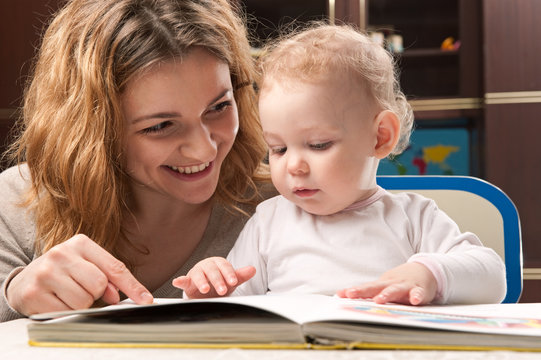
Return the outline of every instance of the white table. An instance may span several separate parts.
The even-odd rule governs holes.
[[[60,360],[64,359],[77,360],[95,359],[106,360],[127,359],[131,360],[140,359],[158,360],[162,359],[173,360],[181,359],[232,360],[279,360],[283,359],[308,360],[328,359],[339,360],[361,359],[366,360],[418,360],[425,359],[448,360],[487,360],[506,360],[541,359],[541,353],[509,352],[500,351],[488,352],[442,351],[397,351],[361,350],[350,351],[310,350],[251,350],[229,349],[220,350],[198,349],[141,349],[99,348],[95,349],[87,348],[58,348],[32,347],[27,344],[26,324],[31,320],[21,319],[0,324],[0,360],[22,360],[27,359],[50,360]]]

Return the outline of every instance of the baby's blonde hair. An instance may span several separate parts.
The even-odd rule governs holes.
[[[311,82],[325,80],[340,72],[356,75],[380,110],[389,110],[395,113],[401,122],[400,140],[391,154],[396,155],[400,153],[407,147],[413,123],[413,112],[403,93],[400,89],[397,70],[391,54],[364,34],[347,25],[338,25],[316,24],[305,30],[293,32],[266,48],[260,60],[263,76],[262,90],[268,84],[274,81],[298,80],[305,82]]]

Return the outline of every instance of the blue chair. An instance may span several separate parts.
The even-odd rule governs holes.
[[[391,192],[409,191],[419,193],[431,199],[457,223],[462,231],[469,231],[477,234],[485,246],[493,248],[505,261],[507,275],[507,293],[503,303],[513,303],[519,300],[522,290],[522,270],[523,264],[522,255],[520,222],[518,212],[514,204],[504,192],[495,186],[479,178],[463,176],[378,176],[377,181],[380,186]]]

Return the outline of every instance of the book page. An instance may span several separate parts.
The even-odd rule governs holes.
[[[485,333],[499,333],[504,334],[541,336],[541,304],[500,304],[453,306],[426,306],[380,305],[364,300],[356,300],[320,295],[307,295],[284,294],[278,295],[243,296],[195,300],[169,299],[156,299],[155,304],[141,306],[128,302],[103,308],[68,312],[62,313],[66,315],[81,314],[86,315],[120,311],[138,307],[143,308],[157,306],[175,306],[175,311],[181,311],[183,303],[228,303],[241,304],[255,308],[273,312],[299,324],[312,322],[333,321],[341,321],[374,324],[385,324],[395,326],[409,326],[436,329]],[[56,314],[44,314],[31,317],[47,319]],[[538,314],[538,318],[531,318]]]
[[[497,334],[541,336],[541,304],[494,304],[459,306],[408,306],[391,304],[385,305],[379,305],[371,302],[354,300],[336,299],[336,301],[330,301],[326,307],[319,310],[315,317],[309,318],[304,318],[302,322],[341,321],[380,324],[386,324],[394,326],[408,326],[432,329]]]
[[[31,315],[30,319],[39,321],[53,319],[67,316],[80,315],[88,315],[105,313],[118,311],[119,310],[134,308],[139,307],[148,307],[159,306],[165,304],[179,303],[184,301],[183,299],[167,298],[155,298],[153,304],[147,305],[139,305],[135,304],[132,300],[128,299],[116,304],[98,308],[93,308],[78,310],[71,310],[51,312],[44,313]]]
[[[395,326],[411,327],[496,334],[503,334],[541,336],[541,304],[493,304],[450,306],[409,306],[394,304],[379,305],[366,300],[343,299],[336,297],[320,295],[284,295],[255,296],[228,298],[235,301],[275,312],[300,324],[312,322],[336,321],[354,322],[374,324],[385,324]]]

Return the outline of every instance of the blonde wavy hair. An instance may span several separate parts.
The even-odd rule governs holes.
[[[18,163],[27,162],[30,171],[32,186],[27,203],[35,210],[37,232],[36,249],[43,252],[78,233],[84,233],[120,259],[127,262],[116,250],[119,240],[124,237],[122,226],[124,218],[129,215],[127,176],[123,168],[123,117],[120,106],[120,95],[129,80],[155,63],[176,57],[183,57],[195,46],[204,47],[229,65],[239,113],[239,130],[232,149],[224,161],[214,198],[231,209],[240,210],[240,205],[257,203],[258,182],[267,180],[266,168],[261,165],[267,149],[261,137],[254,84],[257,80],[257,73],[250,52],[243,15],[226,0],[74,0],[68,2],[53,18],[44,35],[30,82],[26,89],[20,124],[21,132],[9,151],[11,158]]]
[[[398,71],[391,54],[380,45],[375,43],[367,36],[349,25],[331,25],[318,22],[310,24],[304,28],[290,30],[287,34],[280,37],[264,49],[260,58],[263,79],[262,90],[264,90],[266,82],[296,80],[311,82],[327,79],[335,74],[342,73],[353,74],[359,84],[362,84],[380,109],[393,111],[400,120],[401,126],[400,140],[391,155],[397,155],[407,147],[413,124],[413,112],[403,93],[400,89]]]

